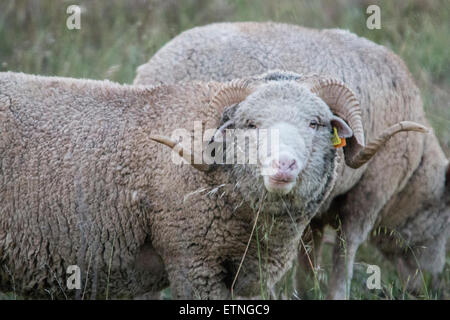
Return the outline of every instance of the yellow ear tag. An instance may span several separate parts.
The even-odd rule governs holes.
[[[346,146],[346,142],[345,138],[341,138],[338,136],[337,129],[336,127],[333,127],[333,133],[332,140],[331,138],[334,147],[337,148],[343,147]]]

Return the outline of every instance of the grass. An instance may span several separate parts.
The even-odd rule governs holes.
[[[429,291],[431,280],[428,274],[423,274],[419,269],[418,272],[423,280],[423,285],[421,289],[421,293],[417,295],[412,295],[406,291],[405,286],[398,277],[395,267],[382,256],[382,254],[368,243],[363,243],[359,249],[355,260],[354,271],[351,287],[350,299],[379,300],[421,300],[450,299],[450,257],[447,257],[446,264],[443,274],[443,280],[444,286],[440,292],[433,292]],[[315,270],[315,279],[312,276],[306,277],[307,287],[312,288],[307,292],[302,294],[308,299],[323,299],[326,294],[326,290],[333,265],[332,262],[332,253],[334,244],[330,241],[326,241],[324,246],[321,266]],[[381,289],[367,289],[366,282],[370,274],[366,273],[368,265],[376,265],[380,267],[381,275]],[[326,229],[327,239],[332,239],[334,235],[334,230]]]
[[[90,1],[86,0],[60,1],[5,0],[0,2],[0,71],[18,71],[46,75],[54,75],[81,78],[108,79],[122,83],[132,83],[137,66],[143,64],[165,43],[184,30],[200,25],[221,21],[278,21],[318,28],[344,28],[390,48],[404,59],[422,92],[426,113],[447,155],[450,156],[450,51],[450,2],[446,0],[421,1],[327,0],[304,1],[300,0],[185,0],[181,1],[169,0]],[[358,252],[351,297],[357,299],[398,299],[409,298],[399,284],[393,268],[369,244],[364,244]],[[382,266],[382,292],[375,293],[366,291],[361,284],[367,276],[364,267],[366,262]],[[322,298],[330,267],[330,246],[326,245],[324,252],[324,264],[318,275],[318,279],[312,279],[313,298]],[[67,6],[78,3],[82,9],[80,30],[70,30],[66,28]],[[367,15],[365,10],[369,4],[377,4],[381,9],[381,30],[370,30],[366,28]],[[447,288],[450,283],[450,258],[447,258],[445,277]],[[292,285],[287,274],[285,292],[292,291]],[[15,298],[12,294],[0,298]],[[170,297],[170,293],[166,291],[164,297]]]

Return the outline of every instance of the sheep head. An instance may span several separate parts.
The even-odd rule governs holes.
[[[230,129],[236,131],[253,131],[257,140],[257,150],[274,150],[264,145],[269,142],[259,139],[258,132],[263,129],[268,133],[277,132],[278,141],[276,153],[258,153],[256,166],[251,170],[254,176],[262,176],[265,188],[270,192],[287,194],[298,184],[306,181],[310,184],[317,175],[325,174],[324,169],[331,160],[335,150],[331,138],[348,139],[348,144],[344,147],[345,161],[348,166],[356,169],[368,162],[381,146],[385,144],[394,134],[403,131],[412,131],[427,132],[426,128],[419,124],[407,121],[398,123],[388,128],[379,136],[369,142],[366,146],[359,102],[353,92],[340,80],[315,75],[303,76],[291,73],[270,72],[264,76],[243,80],[237,80],[224,84],[212,101],[209,108],[222,116],[216,132],[210,142],[221,140]],[[178,145],[172,141],[162,141],[161,137],[156,137],[155,140],[176,149]],[[193,156],[179,148],[178,153],[187,160]],[[196,168],[206,172],[210,166],[196,164]],[[232,135],[226,136],[225,143],[236,137]]]
[[[244,98],[241,102],[234,101],[223,110],[221,122],[213,140],[224,138],[227,152],[230,140],[237,146],[230,149],[234,154],[235,171],[240,171],[240,176],[245,176],[247,172],[256,177],[262,177],[265,188],[271,193],[287,194],[298,184],[307,181],[308,185],[315,179],[313,175],[325,168],[326,159],[332,162],[333,152],[333,145],[331,141],[331,133],[334,127],[341,138],[349,138],[353,136],[353,131],[344,120],[332,113],[326,103],[313,93],[310,88],[297,81],[273,81],[265,83],[261,83],[251,89],[251,93],[240,92]],[[238,149],[242,149],[247,162],[251,157],[250,153],[256,151],[256,165],[252,166],[244,165],[237,159]],[[214,107],[220,109],[223,105],[221,96],[212,103]],[[255,142],[256,148],[251,150],[251,140]],[[246,144],[242,136],[249,139]],[[228,92],[225,96],[232,96]]]

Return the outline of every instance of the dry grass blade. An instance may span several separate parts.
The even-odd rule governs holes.
[[[255,218],[255,222],[254,222],[250,236],[245,250],[241,260],[237,271],[232,283],[231,288],[231,295],[233,299],[234,297],[234,287],[240,272],[242,266],[244,261],[247,254],[248,249],[250,245],[251,240],[253,237],[254,232],[259,216],[261,210],[265,199],[266,194],[264,194],[264,196],[261,202]]]

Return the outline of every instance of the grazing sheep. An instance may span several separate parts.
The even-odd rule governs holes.
[[[316,30],[287,24],[251,23],[220,23],[192,29],[182,33],[160,49],[150,61],[138,68],[135,84],[175,83],[189,80],[221,81],[258,75],[271,69],[281,69],[303,74],[329,75],[341,80],[354,91],[361,104],[361,112],[364,134],[369,140],[379,135],[383,129],[403,120],[410,120],[426,124],[420,93],[402,60],[387,49],[346,31],[336,29]],[[334,266],[329,284],[328,298],[341,299],[348,297],[356,252],[360,244],[368,238],[372,230],[387,229],[387,235],[378,233],[371,238],[386,256],[398,266],[399,274],[410,289],[417,290],[421,283],[421,274],[416,272],[417,268],[431,272],[435,283],[445,264],[445,247],[450,223],[449,164],[435,136],[403,133],[392,138],[368,164],[356,170],[343,166],[338,167],[338,177],[334,188],[311,225],[314,229],[313,239],[319,239],[324,225],[330,224],[339,229],[339,238],[334,251]]]
[[[333,189],[342,155],[331,144],[332,125],[341,137],[351,136],[345,162],[357,168],[381,147],[387,135],[364,147],[359,106],[352,92],[337,80],[286,74],[283,81],[271,81],[271,75],[222,84],[214,82],[153,87],[124,86],[105,81],[79,80],[1,72],[0,77],[0,264],[0,288],[35,297],[70,297],[82,298],[129,297],[160,290],[170,282],[173,298],[229,298],[233,282],[236,294],[247,296],[259,294],[262,280],[272,286],[291,265],[301,232]],[[242,129],[255,126],[279,130],[279,159],[268,153],[256,164],[207,165],[207,151],[202,151],[200,163],[174,164],[168,149],[154,141],[168,145],[189,162],[198,155],[198,150],[190,151],[191,142],[188,138],[180,142],[166,137],[182,127],[196,135],[197,121],[201,121],[205,147],[215,146],[213,150],[220,151],[220,136],[231,127]],[[78,265],[82,271],[81,288],[72,292],[65,287],[66,270],[69,265]],[[421,125],[404,122],[405,130],[425,130]],[[274,169],[267,178],[261,174],[266,165]],[[236,281],[235,277],[244,255],[245,259]],[[225,134],[225,142],[233,144],[230,136]]]

